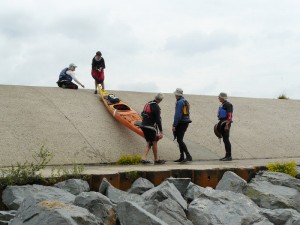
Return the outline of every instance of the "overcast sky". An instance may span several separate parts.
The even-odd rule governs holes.
[[[276,98],[282,93],[293,99],[300,99],[300,1],[296,0],[150,0],[21,0],[0,0],[0,84],[40,86],[55,86],[60,71],[71,63],[77,64],[77,78],[89,89],[94,88],[94,82],[90,74],[91,62],[96,51],[101,50],[106,63],[105,82],[107,90],[120,90],[170,93],[180,86],[186,94],[209,95],[217,95],[222,91],[227,92],[229,96],[264,98]]]

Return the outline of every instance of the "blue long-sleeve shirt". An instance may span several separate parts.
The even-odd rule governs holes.
[[[190,119],[189,115],[183,115],[183,109],[185,105],[185,101],[186,101],[182,95],[181,97],[177,99],[175,108],[175,112],[173,124],[173,127],[175,127],[179,124],[177,123],[188,123],[193,122]]]

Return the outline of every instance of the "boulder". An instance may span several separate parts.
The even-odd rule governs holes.
[[[81,193],[82,192],[88,192],[90,189],[88,182],[80,179],[70,179],[54,184],[55,187],[62,189],[71,193],[74,195],[77,195]]]
[[[103,179],[100,185],[99,192],[106,196],[114,203],[122,202],[124,201],[128,201],[137,202],[144,201],[144,199],[141,195],[130,193],[128,193],[124,191],[122,191],[114,187],[108,182],[106,178],[103,178]]]
[[[92,214],[86,209],[59,201],[48,200],[40,201],[30,196],[23,201],[23,202],[17,212],[16,216],[9,225],[105,225],[96,216]]]
[[[140,195],[154,187],[154,185],[148,180],[144,178],[140,178],[142,177],[139,178],[133,182],[133,183],[130,189],[126,191],[129,193],[139,194]]]
[[[153,188],[142,194],[142,198],[143,197],[147,200],[157,200],[160,202],[164,201],[164,200],[169,198],[175,201],[185,210],[187,209],[187,203],[183,198],[181,194],[174,185],[174,184],[167,182],[169,181],[165,181],[158,185],[158,186]]]
[[[16,212],[15,210],[12,210],[8,211],[0,211],[0,225],[5,225],[9,224],[9,220],[10,222],[15,216]]]
[[[189,178],[176,178],[170,177],[172,178],[167,178],[167,181],[170,183],[174,184],[174,185],[183,196],[184,194],[185,193],[188,186],[191,181],[191,179]]]
[[[300,223],[300,214],[296,211],[292,209],[276,209],[272,210],[268,209],[261,209],[261,214],[268,218],[270,222],[271,222],[275,225],[281,225],[285,224],[286,225],[299,225]]]
[[[4,204],[9,208],[7,209],[16,210],[17,210],[25,198],[31,196],[36,197],[40,199],[47,200],[58,200],[65,203],[73,203],[75,199],[75,195],[72,194],[64,190],[55,187],[38,185],[25,185],[21,186],[7,186],[3,192],[2,195],[2,200]]]
[[[296,176],[294,176],[298,179],[300,179],[300,166],[297,166],[296,169]]]
[[[223,175],[222,178],[218,183],[216,187],[216,190],[225,190],[234,192],[238,193],[242,193],[244,189],[247,185],[247,182],[243,179],[234,173],[230,171],[226,171]]]
[[[117,212],[119,220],[122,225],[168,225],[168,224],[152,214],[148,212],[138,205],[137,203],[133,202],[124,201],[117,204]]]
[[[185,211],[182,208],[177,202],[171,199],[166,199],[160,202],[157,200],[153,200],[147,201],[143,203],[139,203],[137,204],[150,213],[161,219],[163,221],[168,224],[177,225],[194,225],[187,218]]]
[[[294,177],[284,173],[277,172],[259,171],[258,173],[252,181],[258,181],[256,182],[262,181],[266,181],[271,183],[275,185],[283,186],[292,188],[298,190],[300,193],[300,180]]]
[[[191,202],[204,192],[214,190],[210,187],[208,187],[204,188],[191,182],[190,182],[188,186],[184,195],[184,197],[189,204]]]
[[[260,214],[260,210],[258,206],[252,201],[248,198],[242,194],[229,191],[210,190],[202,193],[198,198],[191,202],[188,208],[187,218],[195,225],[209,225],[214,224],[231,225],[235,224],[252,225],[272,225],[267,218]]]
[[[103,220],[106,225],[107,221],[112,219],[116,220],[116,217],[114,208],[116,207],[107,197],[100,193],[96,192],[83,192],[76,196],[74,204],[80,207],[88,209],[90,213],[94,214],[97,217],[101,219],[102,222]],[[110,218],[113,217],[114,215],[114,218]]]
[[[248,185],[244,191],[244,194],[254,201],[257,205],[263,208],[272,209],[288,208],[297,210],[299,213],[300,209],[300,193],[295,189],[284,186],[275,185],[271,183],[266,181],[261,181],[255,180],[248,184]]]

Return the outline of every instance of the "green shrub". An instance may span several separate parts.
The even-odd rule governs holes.
[[[131,172],[126,172],[126,175],[127,179],[128,179],[133,182],[134,181],[138,178],[139,178],[139,173],[136,171],[129,171]]]
[[[54,156],[55,155],[46,148],[42,146],[39,151],[35,151],[32,155],[34,162],[28,162],[27,160],[22,164],[18,162],[16,164],[9,167],[0,169],[0,189],[5,187],[8,185],[21,185],[38,183],[39,184],[51,184],[59,180],[60,182],[62,178],[73,177],[79,177],[82,172],[83,172],[84,168],[82,165],[78,165],[74,164],[72,169],[52,168],[52,173],[50,178],[42,177],[40,170],[45,169],[47,165]]]
[[[295,161],[291,161],[289,162],[284,162],[280,163],[280,162],[271,163],[267,164],[267,167],[268,171],[275,172],[279,172],[288,174],[294,177],[295,177],[297,173],[296,170],[296,163]]]
[[[278,99],[282,99],[286,100],[290,99],[284,94],[280,94],[282,95],[278,96]]]
[[[122,165],[133,165],[140,164],[141,162],[141,156],[135,155],[122,155],[117,162],[117,164]]]

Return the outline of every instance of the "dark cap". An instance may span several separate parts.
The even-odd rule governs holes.
[[[102,56],[102,53],[99,51],[97,51],[96,54],[98,56]]]

